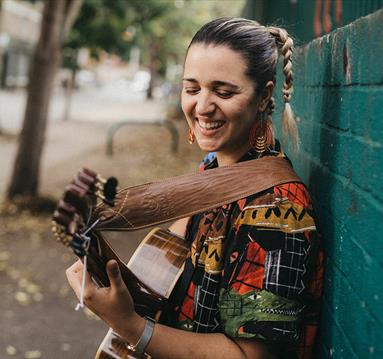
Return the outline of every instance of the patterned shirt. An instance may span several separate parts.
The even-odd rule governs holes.
[[[286,183],[205,213],[193,216],[188,225],[187,237],[192,243],[191,258],[192,278],[187,288],[186,295],[178,309],[177,327],[186,330],[205,333],[222,332],[231,337],[238,337],[263,339],[279,357],[306,359],[311,358],[318,323],[319,307],[322,290],[323,264],[323,255],[313,216],[313,209],[308,191],[302,183]],[[275,147],[267,150],[262,156],[280,156],[290,162],[280,148],[277,140]],[[217,160],[214,159],[208,163],[202,163],[201,171],[218,166]],[[249,151],[239,161],[254,159],[257,155],[255,151]]]

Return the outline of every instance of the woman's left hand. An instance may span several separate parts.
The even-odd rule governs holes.
[[[83,296],[85,305],[93,312],[101,318],[118,333],[125,328],[128,322],[132,326],[141,318],[135,313],[133,301],[131,296],[121,276],[117,262],[111,259],[107,264],[106,268],[110,283],[110,287],[99,288],[92,280],[88,272],[86,275],[85,286]],[[82,262],[79,260],[66,270],[67,279],[70,285],[79,299],[80,296],[84,266]]]

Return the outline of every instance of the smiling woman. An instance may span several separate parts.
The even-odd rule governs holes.
[[[218,208],[176,221],[169,230],[191,242],[191,251],[169,306],[158,323],[142,318],[135,312],[132,298],[122,279],[117,265],[113,260],[106,265],[111,287],[100,290],[87,278],[85,290],[85,303],[128,342],[138,344],[134,347],[139,353],[144,351],[154,358],[292,358],[307,359],[312,357],[317,327],[322,286],[322,254],[314,219],[310,196],[305,186],[300,182],[281,183],[274,179],[267,189]],[[284,101],[283,124],[293,143],[298,144],[296,124],[289,103],[292,91],[292,74],[291,67],[292,41],[284,29],[262,26],[250,20],[234,18],[221,18],[204,25],[193,38],[187,52],[184,67],[182,97],[182,107],[190,129],[190,142],[196,141],[202,150],[216,154],[201,165],[201,171],[251,160],[256,167],[258,158],[272,162],[270,157],[278,157],[290,168],[291,164],[272,131],[273,96],[278,55],[282,54],[284,76],[283,93]],[[69,281],[78,296],[80,292],[83,265],[78,262],[66,271]],[[245,189],[255,178],[237,178]]]

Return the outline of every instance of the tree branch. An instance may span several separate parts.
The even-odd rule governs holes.
[[[64,42],[70,31],[75,21],[83,3],[83,0],[67,0],[66,2],[64,20],[64,24],[62,34],[62,42]]]

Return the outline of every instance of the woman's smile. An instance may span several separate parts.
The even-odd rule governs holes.
[[[198,125],[199,131],[200,131],[202,135],[208,136],[212,136],[219,132],[224,126],[226,122],[221,120],[210,121],[206,121],[196,118],[196,121]]]

